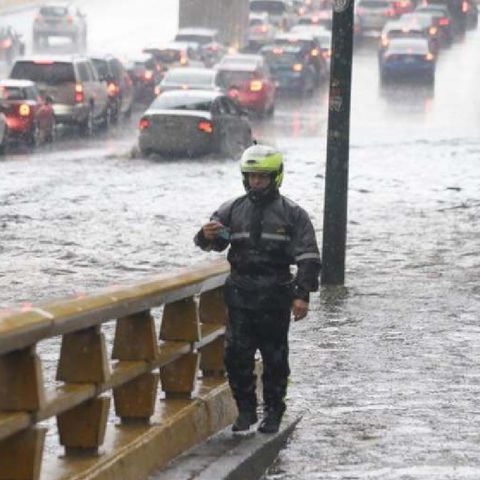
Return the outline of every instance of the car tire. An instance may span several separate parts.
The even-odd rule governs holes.
[[[86,119],[79,125],[80,129],[81,135],[85,137],[89,137],[93,135],[94,129],[94,123],[93,106],[90,106]]]

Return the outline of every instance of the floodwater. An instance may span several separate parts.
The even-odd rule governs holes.
[[[479,242],[480,198],[480,95],[478,91],[480,34],[475,30],[440,55],[435,86],[401,84],[383,88],[379,85],[374,42],[363,43],[355,52],[353,79],[346,287],[324,289],[312,298],[312,310],[308,318],[292,326],[289,406],[304,410],[304,418],[267,479],[311,479],[454,480],[480,478],[480,325],[480,263]],[[196,250],[191,238],[220,202],[243,192],[237,160],[212,157],[192,160],[144,159],[131,155],[135,145],[137,117],[108,132],[84,141],[65,131],[56,145],[32,151],[13,150],[0,160],[0,308],[24,302],[37,302],[91,291],[108,285],[136,281],[218,256]],[[324,87],[310,99],[282,98],[272,119],[253,121],[254,134],[261,141],[276,143],[286,153],[286,174],[282,192],[308,209],[321,239],[327,120],[327,93]],[[91,19],[101,15],[101,6],[83,1]],[[16,24],[28,23],[23,12],[13,16]],[[92,30],[92,37],[103,41],[103,31]],[[123,36],[110,33],[113,42]]]

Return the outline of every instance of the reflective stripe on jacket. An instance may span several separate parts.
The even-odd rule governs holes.
[[[242,290],[251,291],[265,290],[271,291],[272,287],[290,285],[293,297],[308,300],[308,292],[318,290],[318,279],[321,263],[314,228],[306,211],[294,202],[281,195],[277,195],[271,202],[260,206],[252,202],[247,195],[225,202],[210,218],[221,223],[229,230],[229,238],[218,238],[209,243],[203,236],[202,231],[198,232],[194,242],[204,250],[222,251],[230,244],[230,248],[227,258],[231,265],[231,282]],[[262,208],[260,233],[256,238],[252,228],[252,220],[255,216],[254,209]],[[294,264],[298,267],[296,276],[293,280],[289,266]]]

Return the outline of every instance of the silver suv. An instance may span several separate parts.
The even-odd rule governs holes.
[[[106,85],[99,77],[98,73],[90,59],[79,55],[69,56],[35,57],[19,59],[15,63],[9,77],[13,79],[26,79],[36,82],[39,89],[43,95],[48,95],[52,97],[55,116],[57,123],[74,124],[79,126],[84,134],[91,134],[95,123],[109,124],[111,113]]]
[[[51,3],[40,6],[33,24],[33,41],[35,49],[48,45],[48,41],[49,37],[67,37],[79,48],[85,48],[87,41],[87,25],[85,16],[79,9],[69,2],[59,2],[57,3]]]

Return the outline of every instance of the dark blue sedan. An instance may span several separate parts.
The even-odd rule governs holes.
[[[381,80],[386,81],[391,79],[406,78],[412,80],[424,80],[430,83],[434,83],[436,62],[435,56],[430,50],[428,39],[424,38],[414,38],[407,37],[403,38],[395,38],[391,39],[387,47],[379,57],[379,65]]]
[[[272,45],[261,48],[261,52],[269,66],[272,77],[279,89],[294,91],[300,93],[305,93],[313,91],[316,85],[316,73],[314,68],[305,55],[301,46],[295,45],[288,45],[278,46]]]

